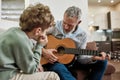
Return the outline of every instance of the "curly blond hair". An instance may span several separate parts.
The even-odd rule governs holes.
[[[24,10],[20,17],[20,20],[19,24],[23,31],[30,31],[35,28],[37,27],[41,27],[42,31],[43,30],[53,25],[54,21],[54,19],[53,15],[52,15],[50,10],[49,7],[44,5],[40,3],[39,3],[35,5],[30,5],[29,7]]]

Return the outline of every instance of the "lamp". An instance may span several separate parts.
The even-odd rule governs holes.
[[[114,3],[114,0],[110,0],[110,3]],[[98,3],[101,3],[101,0],[97,0]]]
[[[102,0],[98,0],[98,3],[102,2],[100,1]]]
[[[112,3],[114,3],[114,0],[109,1]]]

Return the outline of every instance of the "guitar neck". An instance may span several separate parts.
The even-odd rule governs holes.
[[[67,48],[65,48],[64,52],[66,53],[79,55],[91,55],[100,56],[99,52],[95,50],[91,50],[81,49]]]

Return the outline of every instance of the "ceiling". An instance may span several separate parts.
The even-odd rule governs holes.
[[[96,2],[99,0],[88,0],[88,4],[91,5],[96,5],[109,6],[113,6],[117,4],[118,3],[120,3],[120,0],[114,0],[114,3],[110,3],[111,0],[101,0],[101,2],[100,3]]]
[[[120,0],[114,0],[114,3],[110,3],[111,0],[101,0],[101,3],[96,2],[99,0],[88,0],[88,4],[91,5],[100,5],[105,6],[103,5],[107,6],[111,6],[115,5],[120,2]],[[19,0],[10,0],[13,1],[21,1]],[[5,1],[10,1],[8,0],[2,0]],[[23,1],[25,0],[20,0]]]

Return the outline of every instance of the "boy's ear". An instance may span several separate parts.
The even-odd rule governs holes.
[[[39,35],[41,32],[41,28],[39,27],[40,28],[35,28],[35,35]]]

